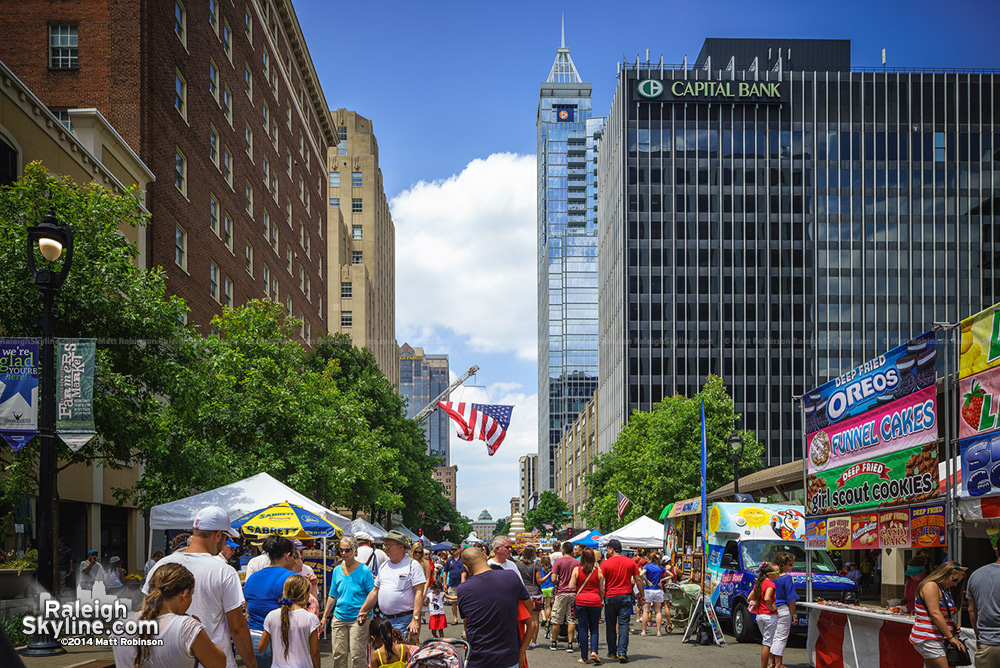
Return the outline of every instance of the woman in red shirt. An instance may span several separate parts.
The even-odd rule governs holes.
[[[597,567],[593,548],[584,548],[580,561],[580,565],[574,569],[569,585],[576,592],[575,605],[577,620],[577,627],[581,656],[577,663],[590,664],[588,658],[597,664],[601,663],[597,650],[599,639],[599,621],[605,592],[603,572]]]

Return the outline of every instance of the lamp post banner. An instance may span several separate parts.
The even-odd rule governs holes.
[[[0,434],[16,452],[27,443],[37,434],[38,426],[39,376],[39,345],[37,341],[32,342],[14,339],[0,339],[0,412]]]
[[[57,339],[56,360],[56,430],[59,436],[73,451],[77,451],[95,435],[93,402],[94,368],[96,345],[96,339]]]

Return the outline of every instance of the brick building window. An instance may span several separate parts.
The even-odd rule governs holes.
[[[182,194],[187,195],[187,158],[181,150],[175,147],[175,186]]]
[[[286,222],[289,228],[293,227],[292,226],[292,206],[290,198],[286,198],[285,212],[286,216]]]
[[[293,253],[292,249],[290,245],[286,244],[286,270],[289,275],[293,275],[293,270],[292,266],[293,260]]]
[[[210,158],[213,164],[218,168],[219,166],[219,135],[218,131],[214,126],[210,124]]]
[[[253,187],[249,182],[245,182],[245,210],[252,218],[253,214]]]
[[[218,0],[209,0],[209,10],[210,24],[217,35],[219,34],[219,11]]]
[[[218,104],[219,101],[219,71],[217,66],[213,59],[210,58],[210,62],[209,66],[210,72],[210,93]]]
[[[264,292],[265,296],[270,296],[270,290],[271,272],[269,267],[265,263],[263,266],[263,272]]]
[[[220,233],[219,221],[220,213],[220,204],[217,198],[212,194],[210,194],[210,229],[218,236]]]
[[[271,284],[271,292],[272,298],[275,303],[279,303],[279,286],[277,277],[272,273]]]
[[[323,258],[321,254],[318,255],[317,269],[319,278],[322,280],[323,276]]]
[[[334,188],[340,188],[340,176],[339,172],[329,172],[329,187]]]
[[[252,72],[249,65],[245,65],[244,79],[245,83],[245,91],[248,97],[252,102],[253,96],[253,81]]]
[[[223,49],[231,63],[233,58],[232,43],[232,31],[228,20],[223,19],[222,26],[222,33],[221,37],[223,44]]]
[[[321,320],[323,317],[323,300],[321,295],[318,299],[318,315]]]
[[[270,187],[274,201],[277,202],[278,200],[278,179],[276,171],[272,170],[270,172]]]
[[[187,86],[186,81],[179,71],[175,69],[175,99],[174,104],[175,108],[182,117],[187,121]]]
[[[351,282],[341,282],[341,298],[352,298],[353,294],[353,286]]]
[[[224,281],[223,286],[222,302],[224,306],[232,308],[233,304],[233,280],[227,276]]]
[[[210,265],[210,294],[215,301],[220,301],[220,271],[218,265],[213,262]]]
[[[233,250],[233,219],[227,210],[224,215],[223,222],[222,239],[227,248],[231,251]]]
[[[286,170],[287,174],[291,179],[292,175],[292,159],[290,150],[286,148]]]
[[[254,249],[251,243],[248,240],[245,244],[245,267],[248,274],[252,276],[254,275]]]
[[[187,271],[188,246],[187,232],[179,225],[175,225],[175,264],[185,271]]]
[[[353,323],[353,313],[350,311],[341,311],[341,321],[340,326],[343,328],[347,328],[352,327]]]
[[[363,236],[363,227],[360,225],[352,225],[352,239],[357,240],[362,240]]]
[[[230,125],[231,127],[233,124],[232,101],[232,94],[228,86],[229,85],[223,85],[222,92],[222,109],[225,117]]]
[[[362,251],[352,251],[352,265],[359,265],[363,263]]]
[[[54,24],[49,26],[49,67],[55,69],[73,69],[78,68],[78,29],[77,25],[61,24]]]
[[[228,184],[231,186],[233,185],[233,173],[232,169],[233,161],[231,153],[228,147],[224,147],[222,154],[222,169],[223,175]]]
[[[309,302],[311,302],[311,278],[307,276],[306,281],[306,297]]]
[[[71,132],[73,131],[72,122],[68,109],[50,109],[54,116],[58,119],[60,123],[66,130]]]
[[[291,297],[286,297],[285,307],[289,315],[292,315],[292,301]]]
[[[306,231],[305,238],[305,249],[307,257],[311,258],[311,238],[310,234]]]
[[[305,292],[305,278],[304,269],[300,264],[299,271],[299,284],[300,292]]]
[[[174,31],[179,40],[186,46],[186,9],[183,3],[179,0],[175,0],[174,5]]]
[[[278,233],[278,226],[272,221],[270,224],[270,229],[269,234],[270,244],[276,254],[278,253],[279,242]],[[268,220],[270,217],[268,214]]]
[[[245,127],[244,139],[245,141],[245,150],[248,156],[253,160],[253,133],[248,123]]]
[[[262,159],[263,182],[266,188],[269,188],[269,182],[268,177],[270,170],[270,163],[268,158],[265,155]]]
[[[330,198],[329,201],[329,206],[331,207],[335,207],[339,208],[340,204],[340,199],[338,198]]]
[[[352,187],[361,187],[363,184],[363,172],[352,172]]]
[[[249,6],[245,7],[245,29],[248,40],[251,45],[253,42],[253,21],[251,13]]]
[[[270,111],[266,101],[262,101],[263,128],[266,134],[269,130],[270,124]]]
[[[363,200],[360,198],[352,198],[352,213],[363,213]]]

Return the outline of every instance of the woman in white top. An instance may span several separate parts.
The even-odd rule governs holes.
[[[125,646],[120,643],[112,649],[116,668],[190,668],[196,662],[205,668],[226,668],[226,657],[222,650],[211,641],[198,620],[185,614],[191,604],[195,581],[192,572],[180,564],[165,564],[152,574],[148,586],[149,590],[137,620],[156,620],[158,627],[156,634],[139,634],[140,640],[154,640],[159,641],[156,645]]]
[[[111,556],[109,568],[105,571],[104,582],[107,594],[116,593],[124,587],[123,580],[125,576],[121,567],[121,561],[119,556]]]
[[[272,668],[320,668],[319,642],[318,638],[319,620],[316,615],[308,611],[310,584],[306,578],[294,573],[285,580],[281,602],[281,607],[268,613],[263,624],[264,631],[259,641],[257,649],[260,653],[264,653],[273,639],[274,645],[272,652]]]

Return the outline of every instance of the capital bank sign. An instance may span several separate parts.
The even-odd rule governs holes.
[[[639,97],[648,100],[670,101],[769,102],[782,102],[783,87],[781,82],[767,81],[762,82],[746,81],[691,81],[687,80],[663,81],[656,79],[645,79],[637,82],[635,90]]]

